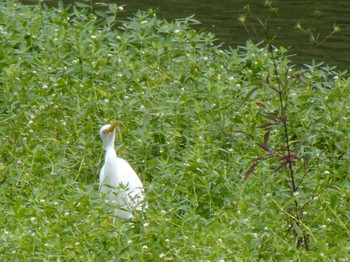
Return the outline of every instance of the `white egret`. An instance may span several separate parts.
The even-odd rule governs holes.
[[[101,169],[99,179],[99,187],[103,200],[109,206],[115,207],[115,214],[121,218],[127,219],[133,217],[133,211],[138,210],[142,210],[144,207],[144,196],[143,185],[136,173],[126,160],[118,157],[114,148],[115,130],[117,125],[116,122],[111,122],[113,123],[102,126],[99,133],[105,148],[105,157],[104,164]]]

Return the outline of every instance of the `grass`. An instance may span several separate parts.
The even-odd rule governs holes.
[[[245,183],[242,178],[253,158],[262,153],[256,142],[262,140],[265,132],[257,127],[264,122],[263,114],[278,109],[279,101],[267,86],[268,77],[274,74],[273,61],[267,47],[249,42],[245,46],[224,51],[215,45],[213,34],[192,30],[190,25],[199,23],[191,17],[170,22],[158,19],[153,11],[141,12],[115,27],[117,5],[110,6],[110,15],[104,18],[77,7],[68,11],[64,7],[26,6],[14,1],[0,3],[0,66],[0,120],[1,134],[0,177],[2,218],[0,222],[0,257],[2,261],[169,261],[286,261],[348,261],[350,249],[349,208],[350,195],[349,170],[349,116],[350,82],[347,74],[321,64],[311,64],[299,69],[291,64],[287,51],[282,46],[274,51],[280,75],[294,80],[288,101],[288,118],[292,145],[302,145],[295,172],[299,187],[298,202],[303,205],[303,220],[299,227],[310,236],[310,250],[295,247],[295,236],[288,233],[290,213],[288,209],[294,200],[288,187],[289,179],[284,170],[273,172],[279,165],[271,161],[260,163]],[[132,221],[119,221],[115,224],[105,224],[107,215],[100,205],[97,178],[103,159],[103,147],[98,135],[99,127],[112,120],[119,121],[116,151],[133,166],[144,183],[149,203],[148,213]],[[270,140],[277,148],[282,140],[279,126],[270,133]]]

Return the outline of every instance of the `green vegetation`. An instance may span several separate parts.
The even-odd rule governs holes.
[[[323,64],[312,64],[299,69],[291,64],[287,51],[282,47],[272,50],[248,41],[245,47],[223,51],[213,43],[213,34],[195,32],[190,26],[198,22],[191,18],[169,22],[158,19],[152,11],[138,13],[131,19],[116,27],[117,5],[111,5],[109,15],[103,18],[77,7],[68,11],[62,6],[55,9],[42,6],[24,6],[12,0],[0,3],[0,118],[1,138],[0,175],[1,238],[0,257],[2,261],[254,261],[334,261],[348,261],[350,249],[350,187],[349,176],[350,118],[350,82],[347,75]],[[100,204],[97,182],[98,173],[103,161],[103,148],[98,133],[100,126],[114,119],[119,122],[117,153],[131,163],[144,183],[149,203],[148,211],[133,221],[119,221],[114,224],[105,223],[107,215]],[[262,160],[244,183],[243,177],[251,166],[251,161],[266,151],[266,117],[271,117],[281,104],[273,88],[280,82],[286,83],[288,127],[291,147],[299,156],[293,162],[298,191],[291,192],[290,179],[284,167],[277,171],[280,164],[273,159]],[[284,138],[281,125],[277,123],[269,131],[269,148],[284,148]],[[297,247],[294,233],[309,236],[309,250]],[[292,218],[290,210],[296,200],[300,207],[300,218]]]

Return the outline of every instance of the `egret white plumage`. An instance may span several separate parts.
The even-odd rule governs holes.
[[[103,199],[107,204],[115,209],[115,214],[120,217],[126,219],[133,217],[133,211],[138,210],[142,210],[144,206],[144,194],[143,185],[136,173],[126,160],[118,157],[114,148],[115,132],[117,126],[116,122],[111,122],[113,123],[102,126],[99,133],[105,148],[105,157],[104,164],[101,169],[99,179],[100,190]]]

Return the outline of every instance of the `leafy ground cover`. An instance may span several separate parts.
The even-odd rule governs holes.
[[[111,5],[108,16],[102,17],[79,7],[70,8],[21,5],[14,0],[0,3],[0,120],[1,134],[0,177],[1,237],[0,256],[2,261],[223,261],[287,261],[349,261],[350,243],[350,221],[349,144],[350,81],[347,75],[328,66],[311,64],[299,69],[291,64],[287,51],[282,47],[274,50],[275,60],[266,47],[248,42],[246,46],[224,51],[214,44],[214,36],[205,32],[197,32],[190,27],[198,22],[191,17],[170,22],[158,19],[153,11],[138,13],[128,21],[116,23],[117,5]],[[100,205],[97,182],[98,173],[103,161],[103,149],[98,134],[99,127],[112,120],[118,120],[117,152],[136,169],[145,185],[149,206],[147,213],[132,221],[119,221],[114,224],[105,223],[107,215]],[[266,87],[276,85],[274,61],[281,79],[291,84],[288,90],[288,122],[293,148],[298,148],[298,160],[294,162],[299,194],[291,194],[289,186],[290,181],[283,168],[276,173],[279,164],[271,160],[260,163],[244,183],[243,176],[254,158],[261,155],[263,150],[255,143],[264,141],[264,120],[280,106],[276,94]],[[297,199],[302,206],[302,220],[298,227],[290,223],[289,207]],[[291,229],[305,231],[310,239],[309,249],[297,248]],[[276,148],[284,146],[280,128],[277,124],[269,134],[270,144]]]

